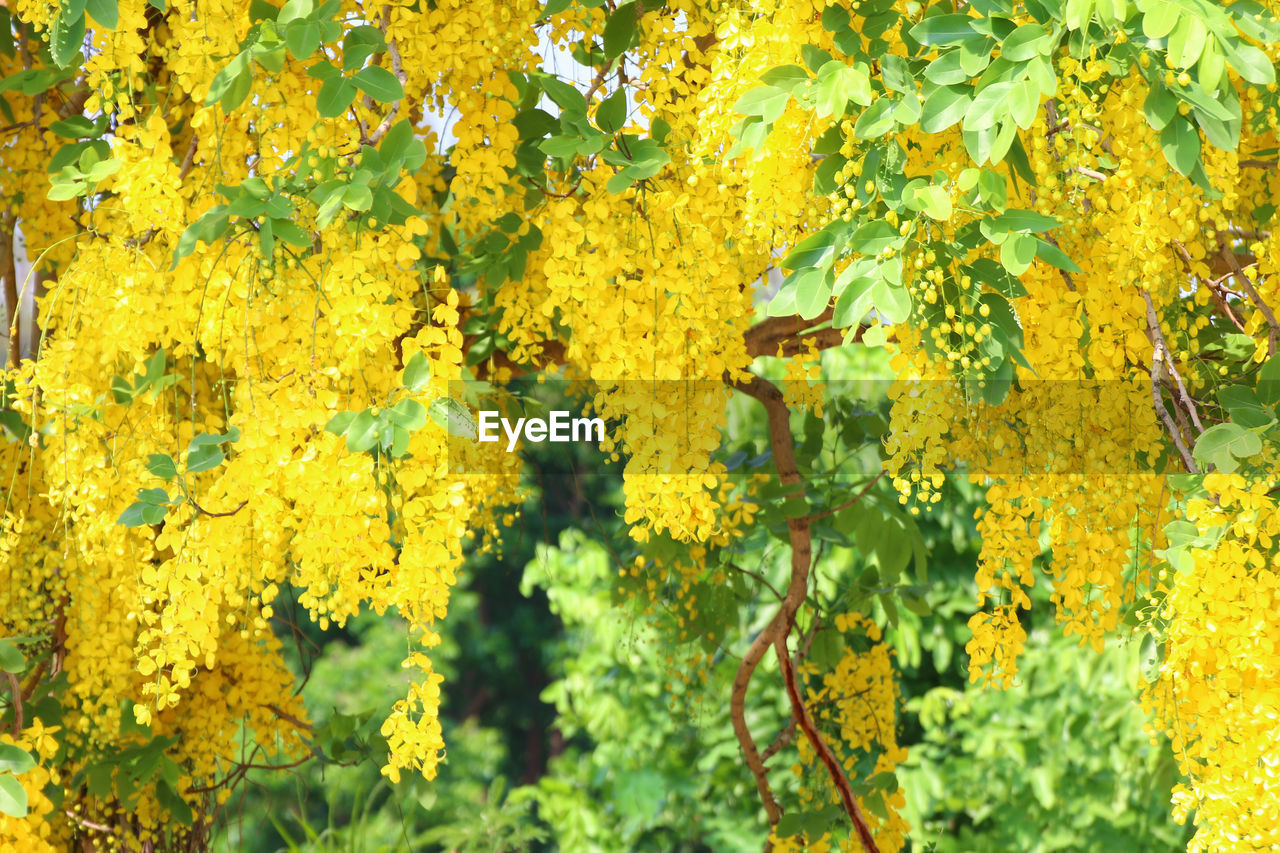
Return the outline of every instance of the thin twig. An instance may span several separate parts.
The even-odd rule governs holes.
[[[859,493],[849,500],[835,507],[830,508],[819,513],[808,516],[806,520],[811,523],[818,520],[825,518],[851,506],[860,501],[866,494],[883,476],[885,471],[881,470],[871,481],[867,483]]]
[[[193,507],[202,514],[212,517],[227,517],[234,516],[249,503],[247,499],[244,500],[232,510],[224,512],[215,512],[209,511],[200,506],[193,498],[189,498]]]
[[[270,703],[265,706],[274,713],[279,718],[291,723],[299,729],[307,731],[312,731],[313,727],[306,722],[287,712],[275,705]]]
[[[394,39],[387,37],[387,32],[390,22],[390,7],[384,7],[380,23],[380,27],[387,45],[387,53],[391,59],[392,71],[403,87],[407,81],[407,77],[404,71],[401,57]],[[367,144],[375,146],[389,130],[398,113],[400,102],[399,100],[392,104],[391,109],[371,135],[365,140]]]
[[[1280,326],[1274,313],[1271,308],[1262,298],[1242,268],[1235,254],[1222,240],[1220,254],[1227,263],[1239,284],[1263,315],[1269,327],[1268,344],[1268,356],[1276,355],[1278,341],[1280,341]]]
[[[1174,383],[1179,401],[1183,405],[1193,424],[1197,435],[1205,430],[1199,418],[1196,406],[1185,386],[1175,365],[1172,353],[1162,333],[1152,300],[1149,292],[1144,290],[1143,297],[1146,304],[1149,333],[1154,345],[1158,345],[1163,352],[1166,371]]]
[[[1148,293],[1143,293],[1147,306],[1148,336],[1152,343],[1152,359],[1150,371],[1153,402],[1156,409],[1184,463],[1190,473],[1200,473],[1189,450],[1181,437],[1178,429],[1165,405],[1161,391],[1161,377],[1164,354],[1163,337],[1159,330],[1159,321]]]
[[[878,848],[865,817],[862,812],[839,760],[819,732],[800,693],[795,674],[788,652],[785,635],[777,639],[775,649],[782,669],[787,692],[797,723],[825,766],[840,795],[844,808],[852,820],[859,840],[867,853],[878,853]]]

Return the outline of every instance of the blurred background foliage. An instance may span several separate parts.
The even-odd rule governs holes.
[[[379,723],[404,687],[405,632],[396,616],[368,614],[327,632],[279,607],[276,621],[305,695],[319,758],[286,771],[254,771],[226,804],[216,827],[216,849],[227,853],[431,851],[733,851],[758,849],[765,832],[759,800],[731,729],[726,701],[737,660],[723,650],[704,655],[698,643],[676,644],[662,623],[672,615],[645,605],[618,572],[632,552],[621,519],[621,476],[591,448],[543,444],[527,453],[528,496],[492,550],[475,547],[431,658],[445,678],[442,714],[449,754],[436,781],[408,778],[393,786],[381,773]],[[896,652],[903,703],[899,739],[911,756],[898,772],[912,829],[911,849],[941,853],[1184,850],[1189,832],[1169,819],[1168,799],[1176,768],[1166,740],[1150,738],[1134,697],[1145,650],[1122,638],[1098,654],[1063,636],[1049,618],[1048,590],[1035,587],[1018,688],[1000,692],[967,684],[964,647],[977,595],[972,576],[979,547],[973,515],[980,493],[962,476],[948,483],[944,500],[916,519],[928,558],[927,607],[873,613]],[[823,550],[817,573],[837,593],[864,569],[848,548]],[[767,740],[787,722],[782,690],[771,706],[761,685],[748,723]],[[785,751],[774,763],[774,790],[794,793],[797,783]],[[750,414],[730,412],[730,429],[750,429]]]

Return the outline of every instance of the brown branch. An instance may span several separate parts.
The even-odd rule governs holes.
[[[1152,300],[1149,292],[1144,290],[1142,295],[1146,305],[1149,334],[1154,346],[1158,346],[1162,350],[1165,363],[1165,369],[1174,384],[1179,400],[1190,417],[1197,435],[1205,430],[1199,418],[1195,404],[1184,384],[1176,367],[1172,353],[1162,333]]]
[[[1268,356],[1276,355],[1278,341],[1280,341],[1280,326],[1274,313],[1271,308],[1262,298],[1242,268],[1235,253],[1219,237],[1221,246],[1220,253],[1229,266],[1236,280],[1263,315],[1269,327],[1268,342]]]
[[[757,572],[741,567],[733,563],[727,563],[728,567],[757,581],[763,585],[780,601],[784,598],[769,581]]]
[[[795,613],[806,596],[811,550],[807,524],[803,519],[790,519],[788,524],[792,547],[790,583],[778,609],[765,627],[754,637],[742,658],[733,682],[730,699],[731,722],[746,763],[755,780],[770,826],[776,825],[781,817],[781,811],[771,790],[764,765],[745,718],[745,700],[752,676],[768,648],[793,624]],[[803,485],[796,463],[787,408],[782,393],[775,385],[751,373],[750,379],[732,379],[729,384],[760,402],[766,410],[774,462],[781,481],[788,485]]]
[[[42,659],[31,673],[26,686],[22,690],[21,696],[23,700],[29,700],[33,697],[46,668],[49,663],[49,659]]]
[[[198,145],[199,138],[197,134],[193,132],[186,152],[183,160],[180,166],[178,178],[180,182],[186,178],[194,164],[194,160]]]
[[[781,666],[788,695],[796,721],[827,770],[840,795],[843,806],[851,819],[860,842],[867,853],[878,853],[878,847],[839,760],[819,732],[800,693],[795,674],[787,649],[785,635],[778,637],[774,647]]]
[[[296,727],[302,730],[308,731],[312,731],[313,727],[308,723],[285,711],[274,704],[267,704],[266,707],[274,713],[279,718],[291,723]]]
[[[804,320],[797,315],[778,317],[771,317],[750,327],[744,334],[744,340],[748,354],[753,358],[762,355],[775,356],[779,344],[807,329],[832,320],[834,311],[833,306],[811,320]]]
[[[794,690],[794,676],[786,647],[787,638],[795,624],[796,613],[807,596],[812,560],[812,545],[808,517],[788,519],[788,532],[791,549],[791,576],[784,598],[768,624],[753,639],[741,661],[733,683],[730,701],[731,720],[746,762],[754,777],[771,824],[776,825],[781,813],[767,781],[763,761],[745,720],[745,699],[752,675],[767,649],[772,645],[779,655],[785,674],[791,673],[789,691]],[[766,413],[774,464],[783,485],[800,487],[797,494],[803,496],[803,481],[796,463],[793,438],[790,429],[790,413],[781,391],[773,383],[748,372],[745,378],[728,378],[729,384],[761,403]],[[793,713],[827,766],[833,783],[841,792],[842,802],[869,853],[878,853],[843,771],[809,719],[806,729],[807,710],[797,694],[792,696]]]
[[[1277,167],[1277,161],[1261,159],[1247,159],[1238,161],[1238,166],[1244,168],[1253,168],[1272,169]]]
[[[21,686],[15,674],[11,672],[4,672],[10,686],[13,698],[13,705],[15,717],[12,729],[13,738],[19,737],[24,727],[24,715]]]
[[[1183,441],[1178,429],[1165,405],[1161,391],[1161,374],[1166,349],[1156,313],[1149,294],[1145,290],[1143,294],[1147,309],[1148,336],[1152,343],[1152,359],[1150,371],[1153,403],[1185,465],[1190,473],[1200,473],[1189,450]]]
[[[200,506],[193,498],[189,498],[190,502],[195,509],[202,514],[212,517],[230,517],[236,514],[248,504],[248,499],[243,500],[233,510],[222,512],[215,512],[209,511]]]
[[[18,368],[21,359],[18,320],[20,312],[14,243],[15,216],[8,212],[0,221],[0,277],[3,283],[3,294],[5,317],[5,326],[8,337],[7,364],[13,368]]]

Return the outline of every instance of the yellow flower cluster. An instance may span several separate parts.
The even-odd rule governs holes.
[[[1238,475],[1210,474],[1203,484],[1212,497],[1190,501],[1185,514],[1200,539],[1188,545],[1189,559],[1160,574],[1152,632],[1162,653],[1157,678],[1146,686],[1144,705],[1170,740],[1186,781],[1174,790],[1175,817],[1183,822],[1194,811],[1197,830],[1188,849],[1194,851],[1274,849],[1280,842],[1280,771],[1274,759],[1280,740],[1280,722],[1274,710],[1273,689],[1279,675],[1275,651],[1280,640],[1274,614],[1280,603],[1280,578],[1276,571],[1276,544],[1280,535],[1280,510],[1273,494],[1274,481],[1250,483]]]

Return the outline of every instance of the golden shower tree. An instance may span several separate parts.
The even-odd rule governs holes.
[[[0,273],[10,335],[1,400],[0,588],[0,849],[202,849],[222,802],[252,767],[286,767],[322,752],[270,626],[283,588],[322,626],[393,607],[408,621],[415,682],[382,726],[387,776],[434,772],[445,745],[430,654],[469,540],[482,547],[518,494],[518,458],[471,439],[468,413],[518,375],[549,372],[589,386],[592,406],[617,425],[610,448],[625,456],[626,519],[640,556],[623,568],[641,594],[674,587],[681,629],[739,658],[725,701],[776,850],[837,836],[847,850],[898,850],[904,843],[892,662],[870,610],[921,604],[893,580],[918,549],[911,518],[929,511],[953,462],[986,487],[971,677],[1004,686],[1015,679],[1028,586],[1043,578],[1064,631],[1099,648],[1117,632],[1148,631],[1161,656],[1141,694],[1158,732],[1171,736],[1185,778],[1173,793],[1176,816],[1196,815],[1195,850],[1272,849],[1280,835],[1275,754],[1277,657],[1276,488],[1280,250],[1272,231],[1277,177],[1276,3],[1146,0],[736,2],[531,0],[287,0],[20,0],[0,8]],[[891,421],[873,467],[819,465],[821,449],[843,439],[841,386],[805,383],[824,349],[885,348],[893,373]],[[759,743],[747,711],[770,688],[751,682],[763,664],[779,669],[809,796],[796,805],[772,790],[767,766],[792,738]],[[749,477],[721,453],[731,397],[757,400],[767,452]],[[834,613],[820,601],[811,566],[826,546],[859,555],[873,573]],[[771,531],[787,551],[781,589],[743,568]],[[766,380],[757,359],[787,358],[787,385]],[[833,654],[811,655],[819,627],[844,639]],[[759,603],[747,625],[724,590]]]

